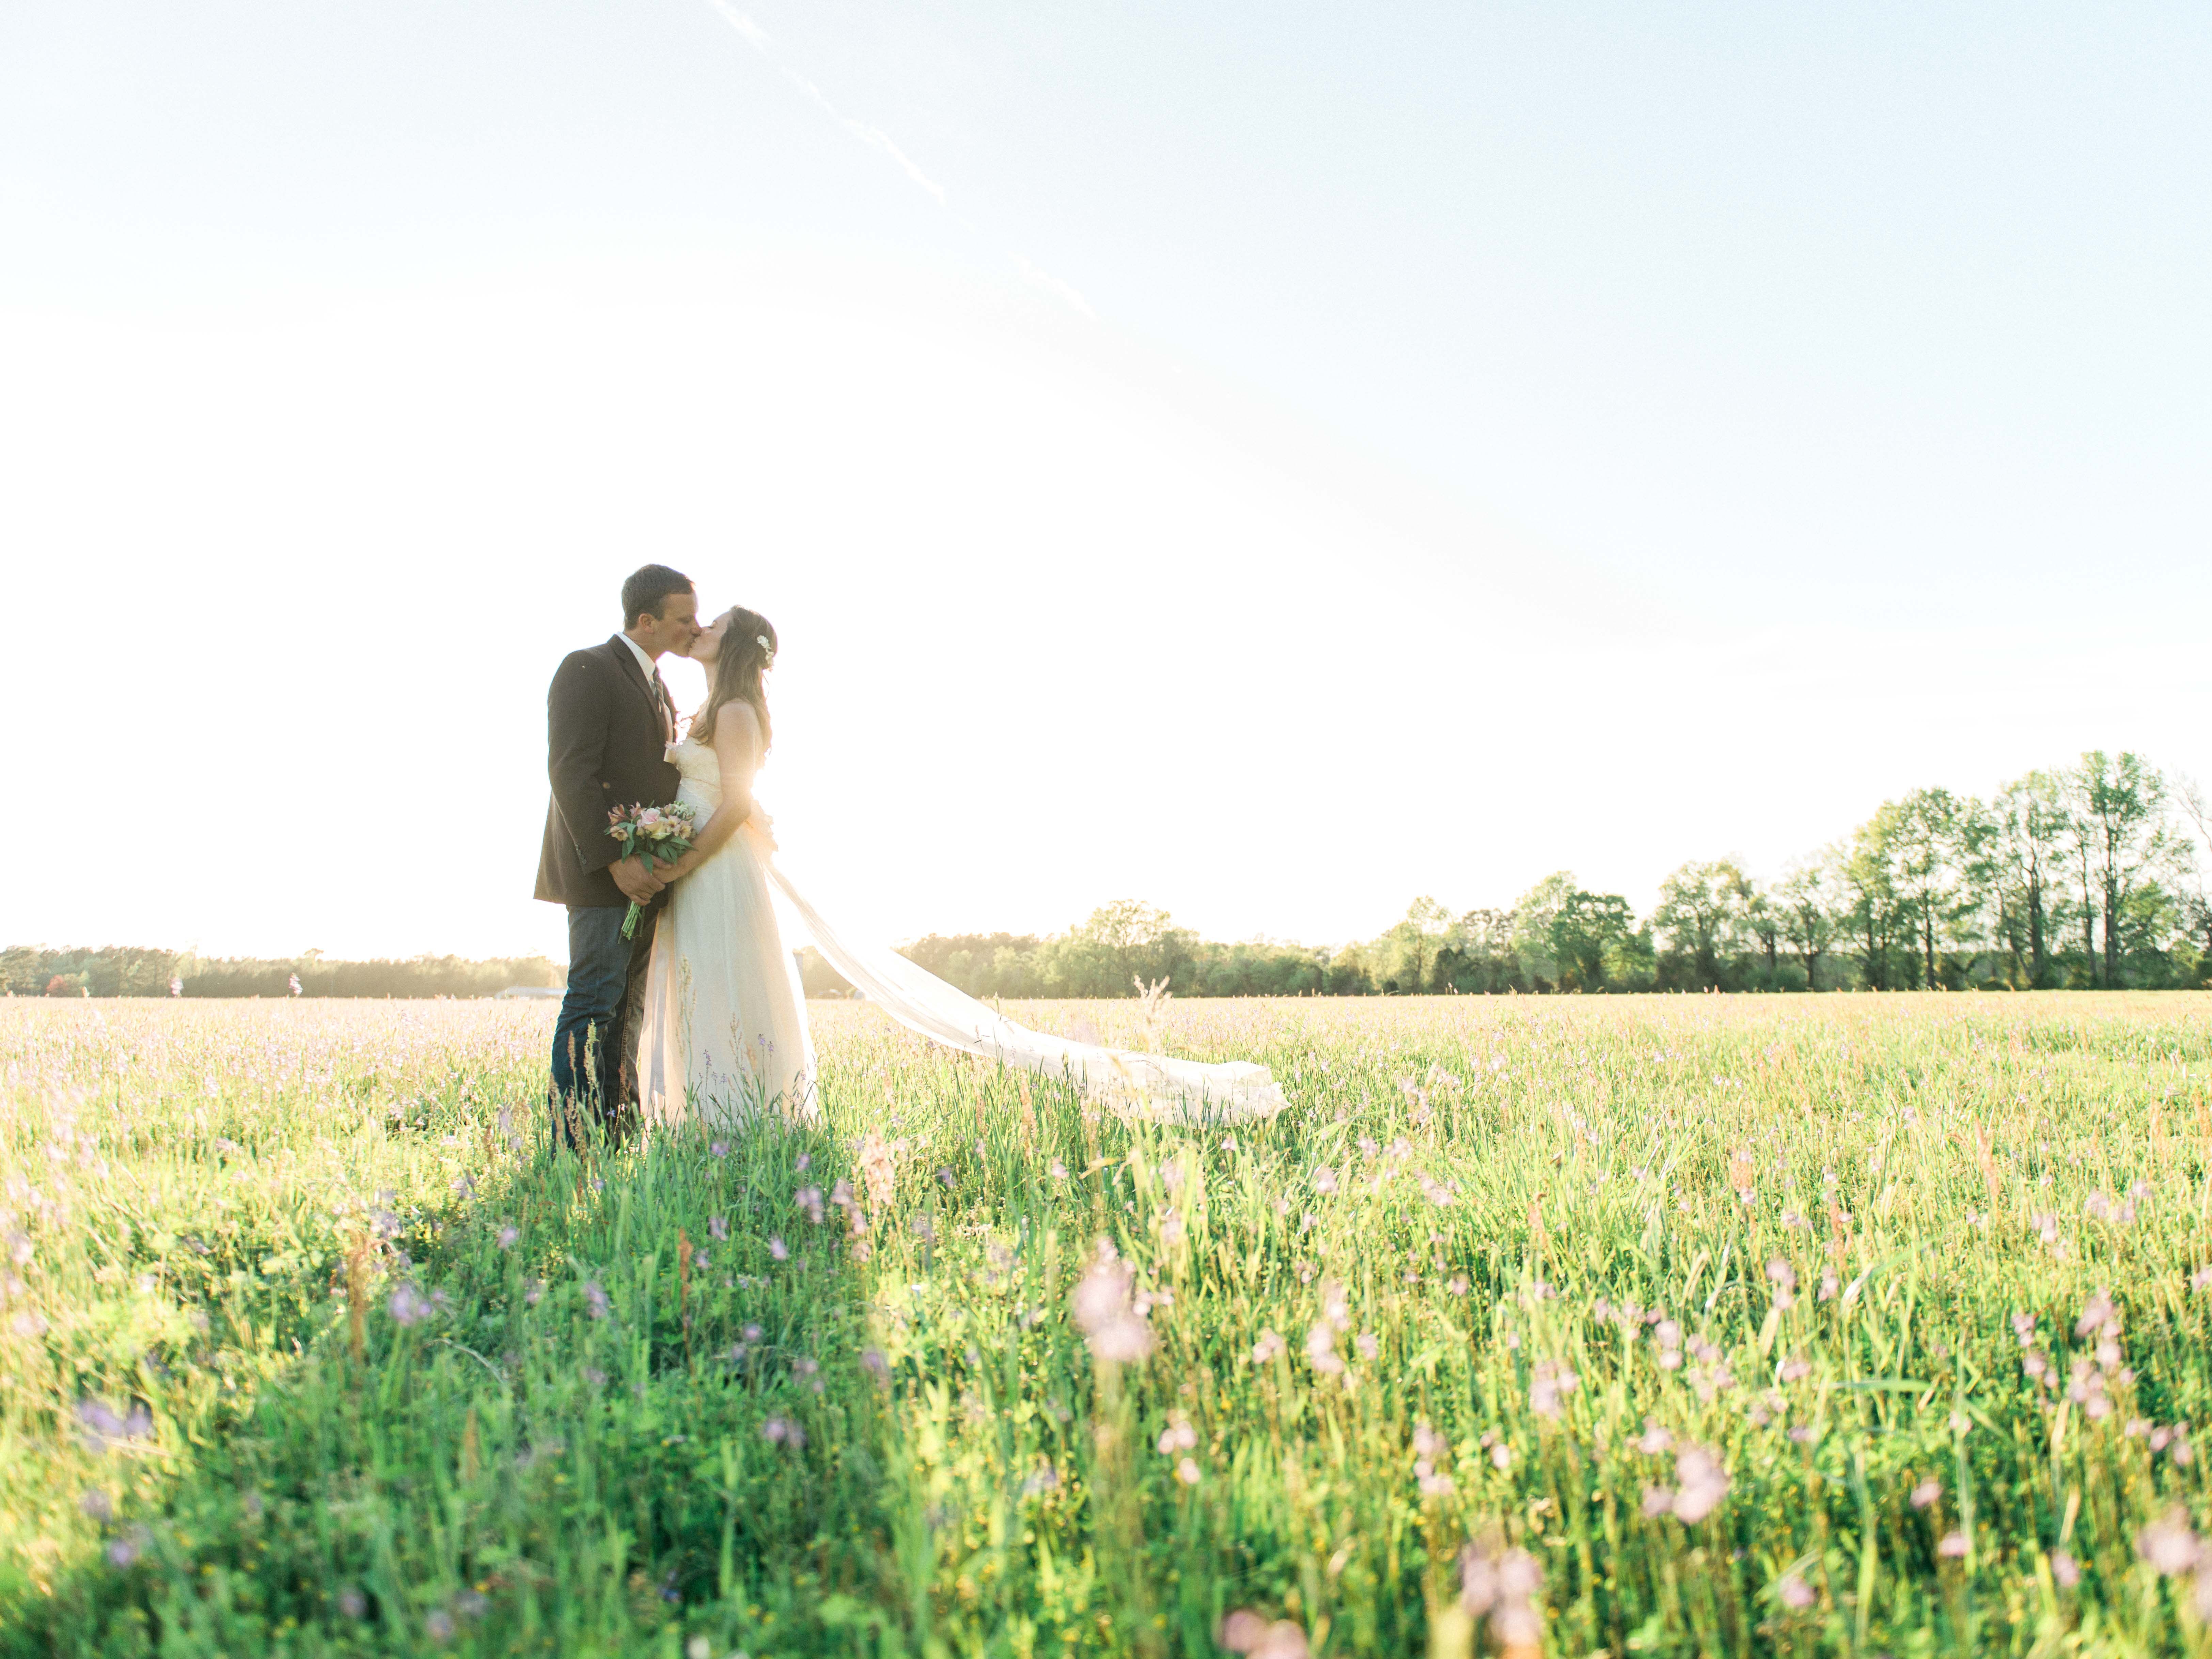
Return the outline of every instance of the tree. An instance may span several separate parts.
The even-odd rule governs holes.
[[[1450,912],[1432,897],[1425,896],[1413,900],[1404,918],[1384,935],[1382,941],[1384,981],[1412,994],[1428,990],[1438,957],[1447,941],[1454,921]]]
[[[1766,893],[1740,867],[1731,863],[1727,866],[1723,887],[1735,910],[1733,923],[1760,946],[1765,963],[1767,983],[1771,988],[1778,970],[1779,917]]]
[[[1522,976],[1514,945],[1518,918],[1513,910],[1484,908],[1468,911],[1455,920],[1447,942],[1439,949],[1436,971],[1440,981],[1457,990],[1496,993],[1521,988]]]
[[[2160,772],[2125,750],[2113,757],[2094,750],[2084,753],[2072,779],[2086,887],[2093,882],[2103,912],[2103,983],[2118,986],[2129,922],[2136,921],[2138,939],[2151,933],[2160,908],[2150,896],[2172,864],[2178,848],[2166,817],[2166,785]]]
[[[1941,787],[1914,790],[1899,801],[1884,805],[1893,884],[1912,933],[1917,933],[1923,985],[1932,989],[1939,983],[1938,945],[1968,941],[1972,934],[1964,926],[1981,908],[1988,884],[1990,828],[1985,810],[1972,797],[1956,797]]]
[[[1821,855],[1791,866],[1773,895],[1778,929],[1804,964],[1808,990],[1818,990],[1818,964],[1835,938],[1838,922],[1833,907],[1843,882],[1840,872],[1841,854],[1832,848]]]
[[[2005,786],[1995,802],[1993,859],[2000,911],[1999,927],[2010,944],[2015,960],[2026,954],[2026,983],[2038,987],[2045,982],[2050,944],[2055,937],[2054,897],[2071,828],[2061,777],[2039,769]]]
[[[1168,913],[1139,901],[1121,900],[1100,907],[1080,926],[1042,948],[1038,953],[1043,988],[1049,994],[1110,998],[1127,994],[1133,978],[1141,978],[1148,984],[1163,978],[1187,986],[1191,980],[1193,935],[1173,926]]]
[[[1571,872],[1561,871],[1549,875],[1522,896],[1515,903],[1512,945],[1522,976],[1531,990],[1546,990],[1557,983],[1561,970],[1553,946],[1553,927],[1559,914],[1578,886]]]
[[[1893,989],[1894,947],[1899,938],[1911,941],[1910,912],[1899,896],[1895,873],[1896,805],[1885,802],[1872,818],[1856,830],[1841,869],[1847,904],[1845,914],[1852,933],[1863,945],[1862,973],[1867,985],[1875,990]]]
[[[1722,978],[1721,953],[1725,945],[1735,906],[1733,895],[1743,884],[1742,872],[1733,860],[1706,862],[1692,861],[1680,866],[1662,882],[1652,925],[1668,936],[1671,950],[1689,958],[1699,987],[1718,986]]]
[[[2212,890],[2208,890],[2208,863],[2212,863],[2212,802],[2195,781],[2184,779],[2177,793],[2185,817],[2195,832],[2196,842],[2187,848],[2188,889],[2182,900],[2186,925],[2192,933],[2202,936],[2198,973],[2201,981],[2212,968]]]
[[[1634,914],[1624,896],[1595,895],[1579,889],[1569,894],[1556,913],[1550,930],[1553,955],[1558,967],[1559,990],[1592,992],[1603,989],[1607,982],[1609,963],[1635,933]]]

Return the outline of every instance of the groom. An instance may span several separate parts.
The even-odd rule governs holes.
[[[701,632],[690,579],[667,567],[651,563],[633,573],[622,586],[624,630],[603,644],[569,653],[556,672],[548,696],[550,805],[535,897],[568,907],[570,972],[555,1030],[551,1071],[556,1134],[574,1147],[576,1128],[587,1118],[617,1136],[637,1098],[636,1065],[643,990],[663,881],[646,860],[620,856],[620,844],[607,835],[610,810],[673,802],[681,780],[664,753],[676,736],[674,705],[655,665],[665,653],[686,653]],[[632,901],[651,905],[629,940],[620,931]]]

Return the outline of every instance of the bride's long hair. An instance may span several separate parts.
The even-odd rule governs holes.
[[[702,744],[712,744],[717,714],[723,705],[735,699],[749,703],[759,721],[763,754],[770,744],[771,724],[764,693],[764,674],[775,653],[777,635],[772,624],[758,613],[743,607],[732,607],[727,614],[727,623],[713,668],[708,698],[690,727],[690,738]]]

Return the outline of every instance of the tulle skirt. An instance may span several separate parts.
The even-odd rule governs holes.
[[[657,927],[648,971],[639,1052],[641,1105],[647,1122],[735,1130],[769,1112],[793,1119],[819,1115],[814,1091],[815,1062],[796,961],[785,945],[769,896],[768,872],[775,845],[765,824],[749,822],[704,863],[676,884]],[[702,796],[695,803],[703,821],[713,804]],[[693,798],[688,782],[679,799]]]

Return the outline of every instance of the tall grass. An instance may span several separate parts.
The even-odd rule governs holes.
[[[2212,1384],[2212,998],[2179,994],[1029,1005],[1032,1023],[1211,1058],[1264,1057],[1298,1103],[1276,1123],[1200,1127],[1102,1117],[1069,1094],[921,1046],[864,1007],[816,1006],[827,1121],[574,1158],[549,1146],[539,1101],[549,1010],[495,1004],[0,1004],[0,1653],[1166,1654],[1515,1650],[1580,1653],[2201,1652],[2196,1523],[2211,1514],[2194,1444]]]

